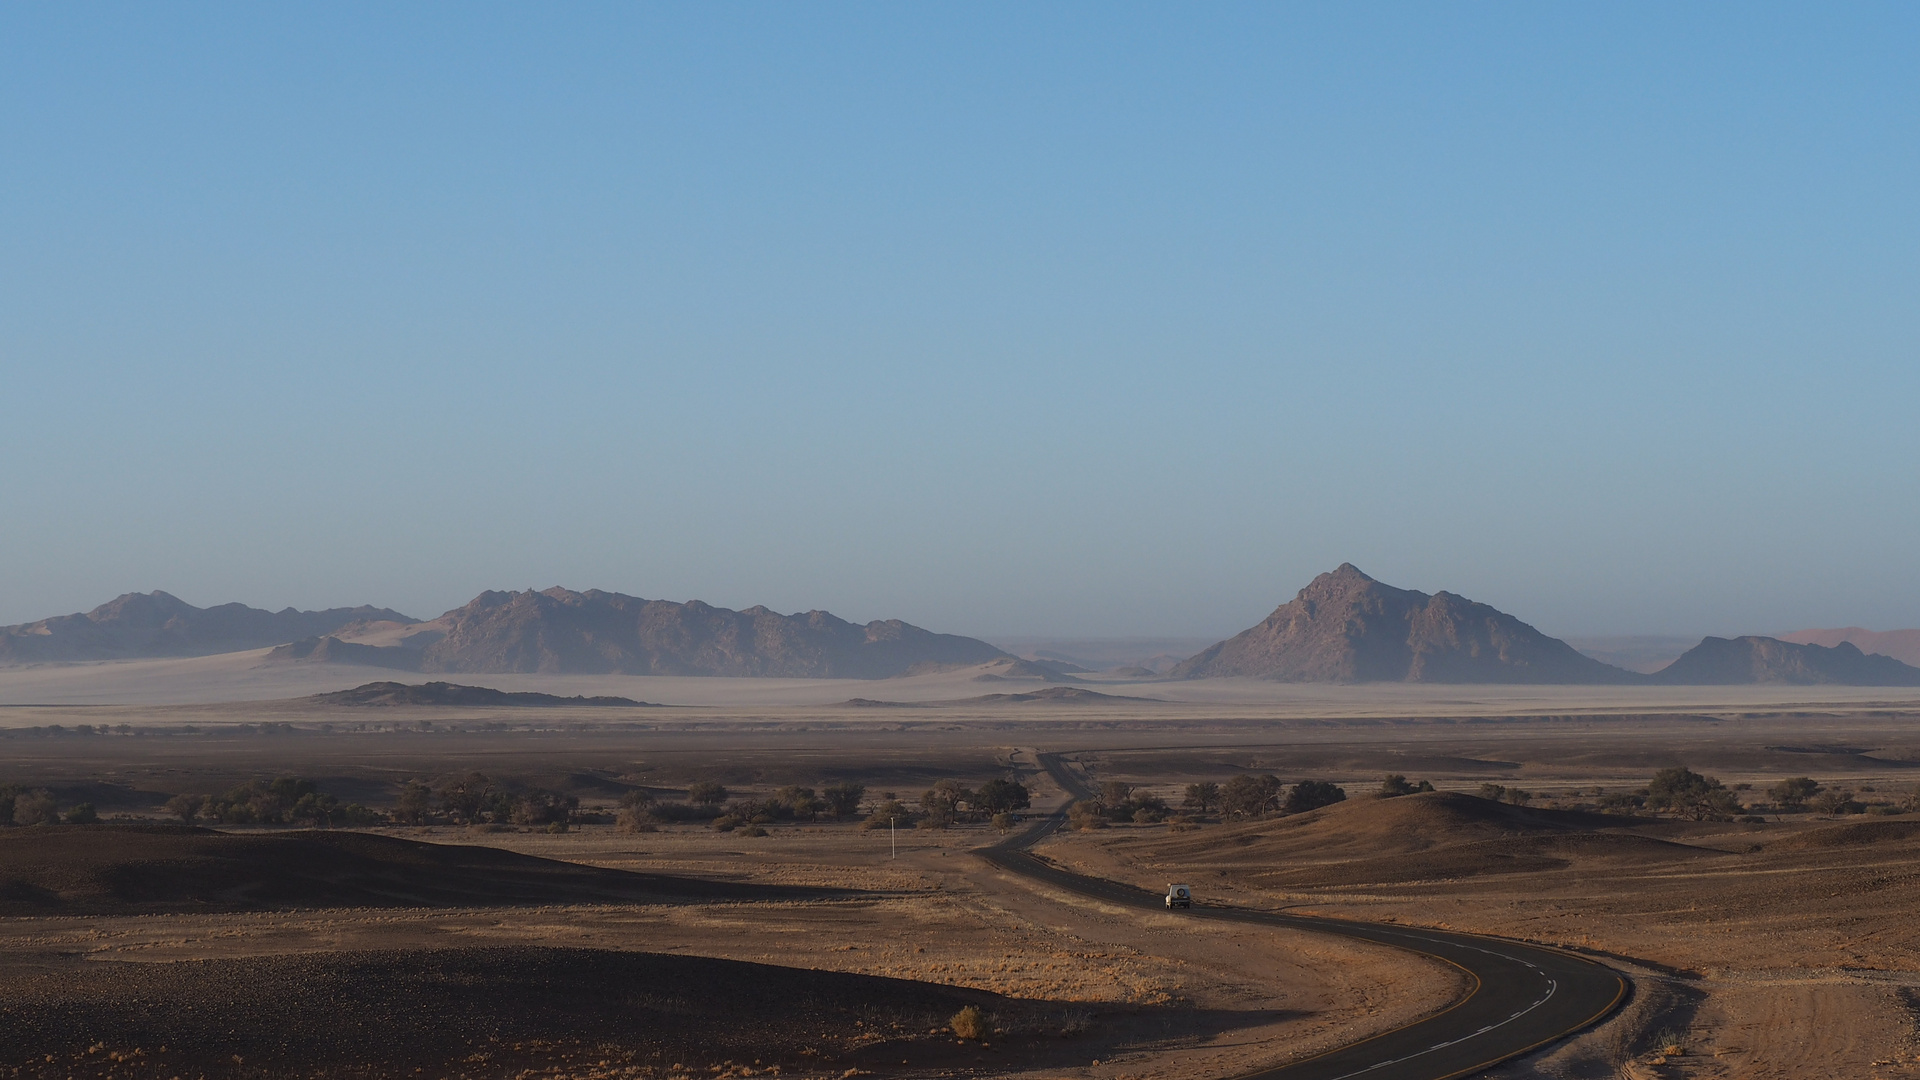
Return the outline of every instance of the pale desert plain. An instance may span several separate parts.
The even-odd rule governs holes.
[[[1190,881],[1203,902],[1448,928],[1573,948],[1629,976],[1632,998],[1599,1026],[1492,1071],[1496,1077],[1920,1077],[1920,813],[1920,690],[1830,687],[1347,686],[1084,677],[1075,694],[1019,699],[1055,687],[984,668],[877,681],[500,674],[459,679],[505,690],[632,697],[649,707],[353,707],[304,699],[396,675],[347,665],[276,667],[238,655],[0,669],[0,782],[95,805],[104,823],[7,829],[0,837],[0,963],[7,969],[0,1076],[854,1076],[1229,1077],[1296,1060],[1445,1009],[1466,990],[1456,971],[1406,952],[1311,933],[1268,931],[1109,908],[999,871],[968,852],[1000,838],[993,824],[886,829],[866,820],[890,792],[911,807],[937,782],[1021,781],[1040,816],[1065,799],[1036,756],[1055,753],[1092,788],[1116,781],[1171,804],[1173,819],[1059,831],[1035,849],[1054,864],[1152,889]],[[234,860],[193,844],[290,842],[317,834],[245,825],[205,834],[158,828],[168,798],[292,775],[383,812],[411,780],[435,787],[476,771],[501,784],[571,794],[588,821],[567,828],[370,824],[358,832],[657,876],[577,879],[543,869],[498,895],[442,867],[435,886],[304,869],[288,880],[266,847]],[[863,785],[858,814],[718,831],[707,822],[612,823],[625,792],[670,799],[702,780],[757,799],[789,786]],[[1339,784],[1346,801],[1279,818],[1178,811],[1188,784],[1264,775]],[[1717,778],[1750,804],[1739,821],[1695,821],[1620,808],[1658,770],[1680,765]],[[218,869],[206,886],[159,903],[126,884],[150,863]],[[1779,812],[1765,793],[1800,775],[1853,796],[1841,813]],[[970,1004],[990,1018],[990,1030],[962,1038],[953,1018]],[[1375,795],[1389,773],[1437,790],[1392,798]]]

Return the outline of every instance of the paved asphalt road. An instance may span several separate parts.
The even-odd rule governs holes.
[[[1182,915],[1338,935],[1397,947],[1452,964],[1470,975],[1471,991],[1448,1009],[1412,1024],[1299,1062],[1247,1075],[1243,1080],[1440,1080],[1468,1076],[1585,1029],[1607,1016],[1627,997],[1628,980],[1603,965],[1564,952],[1475,935],[1238,908],[1207,906],[1201,898]],[[1071,873],[1035,857],[1026,849],[1064,824],[1064,814],[1057,814],[1026,831],[978,853],[998,867],[1105,903],[1165,912],[1163,895],[1117,882]],[[1042,754],[1039,761],[1059,785],[1076,798],[1089,797],[1085,786],[1055,755]]]

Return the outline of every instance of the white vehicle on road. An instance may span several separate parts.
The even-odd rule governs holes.
[[[1189,908],[1192,904],[1192,896],[1190,886],[1183,884],[1168,884],[1165,903],[1168,908]]]

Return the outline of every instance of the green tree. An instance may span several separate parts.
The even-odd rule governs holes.
[[[825,785],[822,790],[822,797],[831,814],[837,818],[846,818],[857,814],[865,793],[864,785],[848,781],[841,781]]]
[[[1186,809],[1191,809],[1203,815],[1209,813],[1221,803],[1221,785],[1211,781],[1204,781],[1187,785],[1182,805]]]
[[[183,825],[193,825],[207,802],[207,796],[199,794],[184,793],[173,796],[163,807],[167,812],[178,817]]]
[[[1110,780],[1102,783],[1098,798],[1102,805],[1109,808],[1117,808],[1129,802],[1133,791],[1133,786],[1126,782],[1115,780]]]
[[[1773,785],[1768,792],[1773,801],[1783,810],[1795,811],[1804,809],[1808,801],[1822,790],[1822,785],[1809,777],[1797,777],[1783,780]]]
[[[432,792],[427,785],[417,780],[408,780],[396,800],[393,818],[396,823],[411,825],[425,825],[432,803]]]
[[[1286,797],[1284,808],[1287,813],[1305,812],[1345,800],[1347,796],[1345,790],[1329,782],[1316,780],[1304,780],[1295,785]]]
[[[1382,797],[1396,797],[1413,793],[1416,789],[1403,774],[1387,774],[1382,780],[1378,794]]]
[[[55,823],[57,816],[55,803],[51,794],[43,789],[36,789],[19,793],[15,798],[13,818],[15,824],[29,826]]]
[[[1220,801],[1222,809],[1229,814],[1253,816],[1278,808],[1284,785],[1276,776],[1269,774],[1259,776],[1243,773],[1233,777],[1221,788]]]
[[[1662,810],[1697,820],[1720,820],[1738,814],[1742,809],[1736,796],[1717,779],[1699,774],[1683,766],[1661,769],[1649,783],[1645,805],[1656,810]]]
[[[1483,799],[1495,802],[1501,802],[1505,800],[1507,792],[1507,787],[1495,783],[1487,782],[1481,784],[1478,790],[1478,796]]]
[[[1025,785],[1015,780],[998,778],[987,781],[975,794],[972,803],[984,812],[996,814],[1029,808],[1031,804],[1031,795]]]
[[[100,819],[95,807],[92,803],[84,802],[77,804],[68,810],[64,816],[64,820],[67,824],[84,825],[97,823]]]
[[[730,793],[724,785],[714,781],[699,781],[690,785],[687,790],[687,798],[690,803],[710,807],[725,802]]]

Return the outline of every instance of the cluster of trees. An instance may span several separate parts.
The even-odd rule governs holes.
[[[216,795],[185,793],[172,797],[165,805],[165,810],[189,826],[199,821],[227,825],[293,825],[322,828],[338,826],[357,827],[385,822],[388,816],[358,803],[342,805],[336,797],[318,790],[313,780],[297,777],[282,777],[270,781],[252,780]]]
[[[1424,792],[1431,792],[1435,790],[1434,785],[1429,781],[1424,779],[1417,783],[1410,783],[1403,774],[1388,774],[1383,777],[1381,785],[1377,793],[1379,797],[1389,798]]]
[[[864,826],[870,829],[904,825],[925,829],[944,829],[956,824],[975,822],[990,822],[1004,831],[1014,825],[1016,812],[1031,807],[1031,794],[1022,782],[1011,778],[994,778],[972,790],[957,780],[946,779],[923,791],[915,806],[910,806],[894,792],[885,792],[871,808]]]
[[[1070,826],[1077,829],[1101,828],[1112,822],[1156,823],[1166,820],[1170,811],[1164,800],[1123,781],[1112,780],[1103,783],[1098,794],[1091,799],[1077,801],[1069,809]]]
[[[391,816],[396,823],[415,825],[432,823],[546,826],[564,830],[579,817],[579,797],[537,788],[510,788],[481,773],[474,772],[443,782],[436,788],[417,780],[409,781],[402,789]]]
[[[16,785],[0,785],[0,826],[20,825],[25,826],[58,824],[93,824],[100,820],[93,803],[82,802],[72,805],[62,813],[53,794],[42,788],[27,789]]]
[[[858,815],[866,790],[863,784],[845,781],[829,783],[818,789],[797,785],[782,787],[766,798],[736,797],[721,783],[702,780],[687,787],[685,801],[663,800],[644,790],[629,791],[622,797],[617,821],[627,829],[645,829],[659,823],[709,821],[722,831],[780,823],[846,819]]]
[[[1723,821],[1738,818],[1759,821],[1758,812],[1839,814],[1920,812],[1920,787],[1872,806],[1858,798],[1860,794],[1874,792],[1872,787],[1863,787],[1859,793],[1843,787],[1828,787],[1806,776],[1783,779],[1768,788],[1763,799],[1745,795],[1753,786],[1745,783],[1728,786],[1715,777],[1703,775],[1681,765],[1658,771],[1646,787],[1636,792],[1610,794],[1601,800],[1602,809],[1617,812],[1656,811],[1703,821]]]

